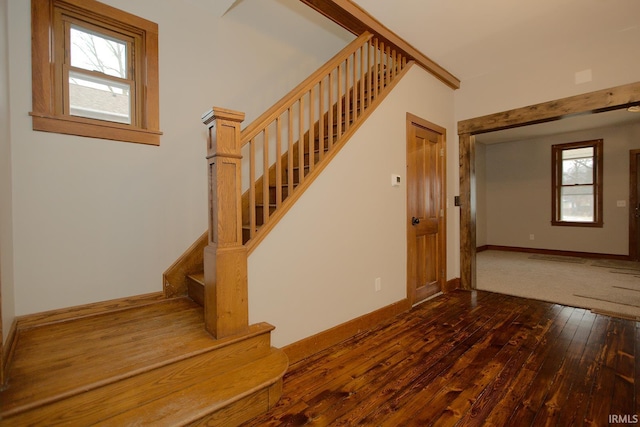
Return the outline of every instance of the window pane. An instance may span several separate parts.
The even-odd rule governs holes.
[[[111,80],[98,78],[73,71],[69,71],[69,98],[70,110],[69,114],[76,116],[129,124],[131,124],[131,101],[130,97],[131,89],[129,84],[111,81]]]
[[[591,184],[584,186],[565,187],[561,188],[561,198],[560,221],[585,222],[594,222],[594,188]]]
[[[585,184],[594,184],[594,171],[593,167],[594,163],[593,154],[589,157],[575,157],[575,151],[581,151],[586,149],[578,149],[574,150],[563,150],[562,173],[562,185]],[[574,156],[567,159],[565,156]],[[589,149],[592,153],[594,149],[590,148]]]
[[[127,43],[123,41],[73,25],[70,30],[71,46],[70,60],[73,67],[81,68],[87,70],[100,72],[109,75],[125,79],[127,78]]]

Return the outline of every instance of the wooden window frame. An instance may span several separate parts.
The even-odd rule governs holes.
[[[159,114],[158,32],[158,24],[93,0],[32,0],[31,7],[32,19],[32,121],[34,130],[137,143],[156,145],[160,145]],[[132,56],[134,58],[132,78],[134,84],[130,94],[134,99],[131,110],[132,124],[127,124],[70,115],[68,107],[68,85],[65,81],[64,62],[65,28],[55,23],[60,20],[54,17],[57,12],[71,15],[76,20],[89,26],[99,25],[108,30],[134,35],[135,41]]]
[[[597,227],[603,227],[603,139],[569,143],[552,145],[552,218],[551,225],[556,226]],[[594,181],[593,185],[594,189],[594,220],[589,222],[571,221],[564,221],[560,220],[560,202],[562,185],[562,153],[566,150],[577,149],[580,148],[594,148]]]

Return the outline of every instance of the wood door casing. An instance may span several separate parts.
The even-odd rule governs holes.
[[[629,208],[629,259],[636,261],[640,259],[640,150],[630,150],[630,185]]]
[[[420,301],[444,289],[446,281],[446,240],[445,189],[445,129],[411,114],[407,114],[407,295],[412,304]]]

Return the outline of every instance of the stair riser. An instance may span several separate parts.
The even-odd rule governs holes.
[[[0,419],[10,425],[50,425],[55,424],[78,425],[92,425],[127,412],[135,412],[144,405],[159,399],[165,399],[173,393],[180,394],[191,387],[195,387],[206,377],[216,373],[221,375],[221,383],[224,383],[223,373],[266,356],[270,351],[270,330],[265,332],[211,351],[136,375],[99,386],[94,389],[78,391],[78,393],[54,402],[8,416],[4,413]],[[123,424],[114,423],[113,425],[130,425],[130,421]],[[139,414],[144,417],[150,414]]]

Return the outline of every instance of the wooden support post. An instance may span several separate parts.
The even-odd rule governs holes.
[[[243,113],[215,107],[203,117],[203,123],[209,126],[207,154],[209,173],[209,221],[208,244],[204,251],[204,302],[205,329],[217,339],[243,333],[248,331],[247,250],[242,241],[241,172],[241,160],[240,125],[245,116]]]
[[[476,213],[475,162],[475,136],[468,134],[461,134],[459,137],[459,149],[460,167],[459,171],[460,179],[460,255],[461,253],[460,266],[461,288],[467,290],[476,289]]]

